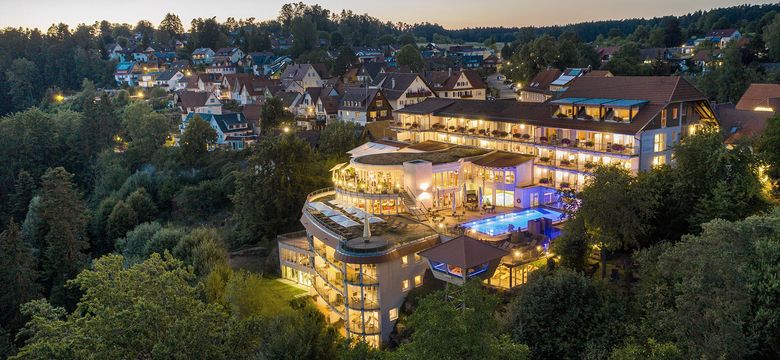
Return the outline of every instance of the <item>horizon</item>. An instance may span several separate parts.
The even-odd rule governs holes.
[[[525,7],[527,1],[498,0],[489,8],[473,3],[463,4],[458,12],[472,14],[466,22],[457,14],[442,14],[443,0],[434,0],[421,5],[411,0],[398,0],[392,5],[383,3],[369,4],[362,3],[354,4],[345,0],[323,0],[306,4],[318,4],[334,13],[339,13],[343,10],[350,10],[357,14],[367,14],[384,22],[413,24],[427,22],[440,25],[448,30],[487,27],[528,27],[563,26],[577,23],[633,19],[647,19],[666,16],[680,16],[695,12],[742,5],[761,5],[774,3],[774,1],[753,1],[748,3],[730,0],[694,0],[682,3],[671,0],[661,0],[651,4],[637,1],[596,0],[590,3],[588,8],[573,15],[558,10],[580,5],[576,0],[564,0],[556,5]],[[282,6],[291,1],[273,0],[250,4],[240,11],[230,8],[201,13],[196,7],[185,8],[176,5],[192,4],[183,0],[170,0],[152,17],[148,16],[150,7],[144,5],[156,3],[150,0],[139,0],[140,5],[126,11],[120,16],[100,16],[96,14],[116,14],[115,7],[91,4],[86,0],[74,0],[68,3],[43,0],[30,5],[7,7],[0,17],[0,28],[12,27],[37,28],[44,32],[53,24],[64,23],[72,27],[82,24],[90,25],[103,20],[134,25],[141,20],[146,20],[157,26],[167,13],[177,14],[188,31],[191,19],[216,17],[220,22],[230,17],[238,19],[254,18],[258,21],[275,20]],[[513,10],[494,14],[500,7],[508,7]],[[402,5],[418,6],[418,10],[408,11],[409,7]],[[514,16],[515,10],[522,12],[514,20],[508,19]],[[249,0],[235,0],[240,4]],[[492,11],[494,17],[488,17]]]

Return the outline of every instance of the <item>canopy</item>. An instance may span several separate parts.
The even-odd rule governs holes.
[[[332,216],[329,218],[338,224],[346,228],[349,227],[355,226],[359,226],[360,225],[358,222],[354,221],[346,216],[342,214],[343,215],[338,215]]]

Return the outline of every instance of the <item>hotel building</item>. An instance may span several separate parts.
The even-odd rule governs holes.
[[[541,266],[552,256],[547,250],[550,239],[556,236],[554,224],[564,219],[556,205],[560,188],[580,188],[596,165],[616,163],[635,173],[671,161],[669,148],[704,123],[717,123],[706,97],[682,78],[586,77],[577,80],[563,96],[543,104],[431,98],[396,111],[392,123],[400,141],[373,141],[350,151],[351,160],[331,169],[333,186],[308,195],[301,218],[305,231],[278,237],[279,255],[283,277],[309,287],[322,311],[343,329],[345,335],[379,347],[388,341],[407,293],[422,283],[426,272],[431,271],[435,278],[458,284],[472,277],[482,278],[486,285],[508,289],[526,283],[528,274]]]

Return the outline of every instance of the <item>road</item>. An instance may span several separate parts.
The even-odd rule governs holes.
[[[488,87],[500,90],[499,91],[499,99],[518,99],[517,95],[508,85],[504,84],[503,80],[499,80],[499,75],[501,79],[505,79],[504,76],[497,73],[487,76]]]

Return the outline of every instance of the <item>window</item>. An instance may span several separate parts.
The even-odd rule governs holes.
[[[654,135],[654,152],[660,152],[665,150],[665,134],[663,133],[658,133]]]
[[[410,287],[410,283],[409,280],[403,280],[402,283],[402,290],[404,291],[408,291]]]
[[[421,256],[417,253],[414,254],[414,259],[416,263],[419,263],[421,260]]]
[[[655,167],[660,166],[665,164],[666,160],[666,159],[665,155],[661,155],[659,156],[655,156],[653,159],[653,166]]]
[[[416,287],[418,287],[422,285],[422,276],[420,275],[418,275],[414,277],[415,288]]]
[[[394,321],[398,319],[398,308],[391,308],[388,313],[390,322],[391,321]]]
[[[408,266],[408,255],[406,255],[402,257],[401,260],[402,267],[404,267]]]

